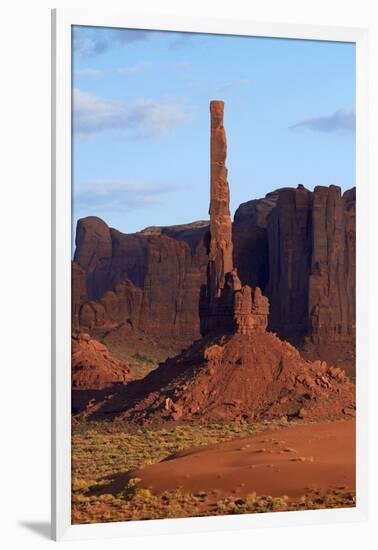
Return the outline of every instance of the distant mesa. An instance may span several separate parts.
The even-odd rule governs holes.
[[[177,234],[190,230],[201,229],[209,227],[209,220],[201,220],[194,222],[185,224],[181,224],[167,227],[163,226],[151,226],[144,229],[137,233],[145,235],[168,235]]]

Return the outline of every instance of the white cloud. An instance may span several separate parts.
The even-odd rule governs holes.
[[[84,185],[82,190],[76,192],[74,198],[74,208],[82,212],[91,212],[98,213],[99,211],[120,210],[124,211],[138,208],[142,208],[160,204],[162,196],[177,189],[172,185],[161,183],[132,182],[128,181],[95,181]]]
[[[136,29],[113,29],[94,27],[87,27],[75,26],[73,29],[73,46],[75,53],[83,57],[90,57],[101,54],[105,52],[114,46],[120,47],[134,42],[148,40],[154,31],[148,31]]]
[[[311,118],[299,122],[289,127],[290,130],[299,130],[306,129],[318,132],[333,133],[351,133],[355,132],[355,106],[342,108],[329,115]]]
[[[141,73],[145,72],[151,68],[152,67],[152,63],[147,61],[139,61],[133,65],[125,67],[121,67],[117,69],[117,72],[122,75],[129,75]]]
[[[132,138],[160,137],[166,135],[170,130],[191,120],[191,110],[173,101],[142,101],[130,104],[99,97],[76,88],[73,92],[73,121],[75,136],[82,138],[87,137],[97,132],[112,129],[126,130]]]
[[[92,68],[81,68],[83,69],[79,69],[75,70],[75,75],[86,78],[96,78],[102,76],[103,72],[101,70]]]
[[[76,37],[74,34],[73,42],[73,46],[74,52],[83,57],[89,57],[103,53],[109,48],[108,43],[105,39],[100,37],[98,38],[87,36],[80,36]]]

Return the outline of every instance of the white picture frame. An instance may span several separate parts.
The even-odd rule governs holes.
[[[368,424],[369,412],[368,391],[369,383],[368,340],[368,286],[365,281],[368,270],[368,97],[368,62],[369,34],[367,29],[247,21],[240,18],[231,20],[193,18],[155,17],[123,11],[99,10],[92,8],[88,10],[53,10],[52,15],[52,412],[52,532],[54,540],[72,540],[170,533],[199,532],[205,531],[360,521],[368,517]],[[71,61],[71,29],[73,25],[112,27],[238,35],[249,35],[280,38],[356,42],[356,79],[357,87],[356,116],[357,258],[357,472],[357,503],[355,508],[227,516],[71,525],[71,310]]]

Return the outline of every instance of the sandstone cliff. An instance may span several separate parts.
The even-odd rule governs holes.
[[[302,337],[309,333],[308,302],[310,266],[312,251],[311,222],[312,200],[312,194],[304,188],[295,189],[287,188],[279,191],[277,203],[270,213],[267,220],[267,232],[269,256],[269,278],[267,286],[267,293],[272,304],[269,322],[270,329],[277,333],[284,338]]]
[[[242,281],[251,285],[260,285],[270,300],[269,328],[280,336],[293,342],[310,358],[320,358],[345,365],[349,372],[353,372],[355,353],[355,244],[356,240],[355,211],[355,187],[342,195],[339,186],[317,187],[312,192],[299,185],[298,189],[284,188],[269,194],[263,199],[251,201],[241,205],[236,212],[233,229],[234,251],[234,261]]]
[[[199,335],[199,302],[200,290],[206,279],[207,251],[206,238],[208,227],[205,223],[189,226],[148,230],[139,233],[127,235],[112,229],[104,230],[105,223],[95,218],[86,218],[78,222],[78,234],[86,237],[77,240],[73,277],[75,282],[80,269],[86,273],[87,301],[83,292],[75,291],[73,310],[80,326],[88,330],[99,328],[111,329],[126,322],[136,329],[153,335],[174,338],[183,338],[190,342]],[[82,284],[74,282],[74,287],[78,287]],[[98,234],[103,238],[100,242]]]
[[[240,280],[253,288],[259,286],[270,300],[269,328],[281,337],[291,340],[311,359],[320,358],[334,363],[347,361],[349,372],[353,371],[355,338],[355,189],[347,190],[342,197],[339,187],[316,187],[313,193],[301,187],[277,190],[263,199],[250,201],[241,205],[236,211],[233,227],[233,264],[237,267]],[[87,330],[103,327],[112,327],[126,323],[137,329],[150,332],[158,337],[168,335],[190,342],[200,336],[200,321],[199,308],[201,291],[206,286],[209,239],[209,222],[204,221],[180,226],[149,228],[139,233],[126,235],[108,227],[99,218],[86,218],[78,222],[77,245],[73,267],[73,324]]]
[[[233,252],[234,264],[237,268],[241,280],[252,287],[257,286],[265,290],[269,279],[269,255],[267,231],[267,219],[270,212],[276,205],[278,198],[278,191],[266,194],[266,197],[261,199],[255,199],[242,204],[238,208],[235,213],[233,225]]]

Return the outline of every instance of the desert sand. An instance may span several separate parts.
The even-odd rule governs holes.
[[[219,444],[190,449],[170,456],[161,462],[127,473],[127,479],[136,477],[141,479],[140,486],[148,488],[155,494],[178,489],[185,492],[216,491],[217,498],[231,495],[243,497],[253,492],[259,495],[281,496],[286,495],[291,499],[297,499],[314,489],[326,492],[336,488],[355,491],[355,421],[349,421],[329,423],[305,424],[234,440]],[[125,476],[118,476],[118,484],[123,485],[126,480]]]

